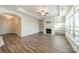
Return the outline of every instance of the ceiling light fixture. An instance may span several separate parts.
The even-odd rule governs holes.
[[[45,16],[50,13],[46,11],[48,10],[46,9],[42,9],[36,12],[40,15],[38,16]]]

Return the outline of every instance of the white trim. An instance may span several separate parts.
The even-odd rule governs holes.
[[[38,16],[33,14],[29,12],[23,8],[18,8],[18,12],[19,11],[30,16],[34,17],[38,19],[40,19],[40,17],[38,17]]]
[[[40,17],[38,17],[38,16],[33,14],[29,12],[23,8],[18,8],[16,11],[5,8],[0,6],[0,9],[7,10],[10,12],[17,12],[16,15],[17,13],[21,14],[22,12],[22,14],[30,16],[35,18],[40,19]],[[0,14],[2,14],[1,12]]]
[[[75,38],[71,37],[67,32],[65,35],[65,36],[71,45],[75,52],[79,53],[79,43],[75,40],[73,39]]]

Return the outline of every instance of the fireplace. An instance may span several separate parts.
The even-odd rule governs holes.
[[[51,29],[46,29],[46,34],[51,34]]]
[[[44,19],[43,22],[43,34],[54,35],[55,33],[54,22],[54,18],[52,17],[48,17]]]

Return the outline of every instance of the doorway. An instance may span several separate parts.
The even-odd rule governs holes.
[[[21,36],[21,20],[19,16],[11,14],[2,14],[4,15],[0,15],[0,35],[8,33],[14,33],[18,35],[19,36]]]

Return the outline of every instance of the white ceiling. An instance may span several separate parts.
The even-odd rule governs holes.
[[[39,16],[37,12],[38,11],[41,9],[47,9],[47,13],[48,12],[50,13],[46,16],[57,16],[58,14],[58,10],[57,5],[1,5],[0,7],[6,8],[14,11],[20,11],[17,9],[22,8],[24,10],[29,12],[37,16]],[[60,16],[65,16],[67,13],[72,7],[72,5],[61,5],[59,6],[60,8],[59,10]]]

